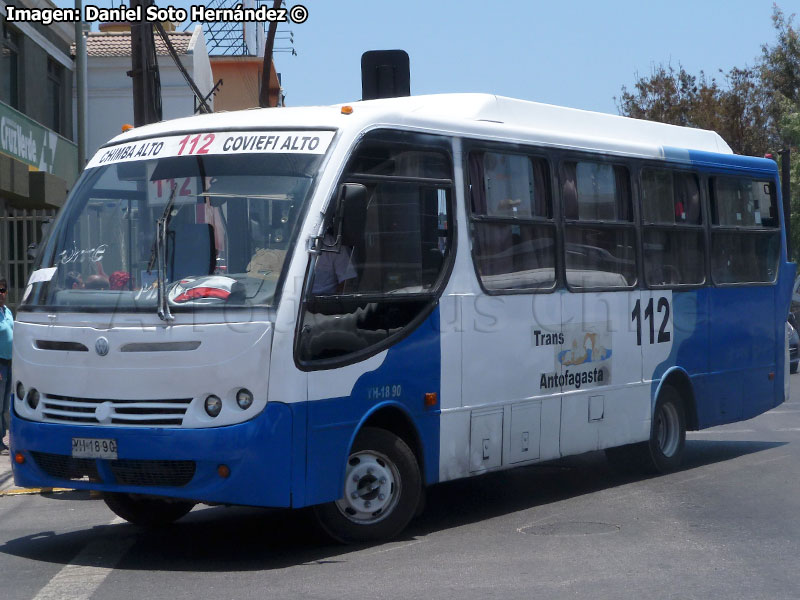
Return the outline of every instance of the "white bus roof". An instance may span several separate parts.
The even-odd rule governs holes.
[[[353,102],[329,106],[258,109],[201,115],[162,122],[134,129],[115,138],[111,143],[121,143],[133,139],[183,132],[278,127],[355,129],[360,130],[374,125],[397,126],[463,135],[620,153],[664,157],[664,148],[732,154],[732,150],[716,132],[539,103],[486,94],[438,94]],[[341,114],[342,105],[352,106],[353,114]]]

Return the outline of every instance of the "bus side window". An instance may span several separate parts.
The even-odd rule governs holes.
[[[699,185],[696,174],[646,167],[641,170],[643,221],[643,246],[644,274],[647,285],[653,287],[666,287],[678,285],[699,285],[705,282],[704,251],[704,233],[700,203]]]
[[[548,164],[546,160],[528,155],[493,152],[472,152],[469,156],[469,174],[471,210],[470,228],[473,241],[473,259],[481,284],[487,291],[551,289],[555,284],[555,224],[552,218],[552,203]]]
[[[636,284],[636,255],[630,182],[628,169],[624,166],[583,160],[579,161],[570,160],[562,163],[562,199],[565,211],[565,263],[567,284],[574,290],[629,288]]]
[[[434,302],[451,245],[452,199],[452,180],[429,176],[449,173],[443,166],[451,163],[438,137],[413,135],[413,145],[397,142],[396,134],[383,141],[386,132],[377,132],[368,137],[356,151],[343,181],[363,184],[368,192],[362,215],[358,215],[356,231],[335,250],[335,236],[331,228],[324,235],[322,253],[314,259],[310,294],[306,299],[298,345],[298,357],[301,362],[333,360],[371,351],[408,326]],[[416,143],[430,137],[433,148],[416,148]]]

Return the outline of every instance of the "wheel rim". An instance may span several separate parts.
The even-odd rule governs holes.
[[[350,456],[346,473],[344,497],[335,503],[342,515],[353,522],[361,524],[371,524],[380,521],[388,516],[396,506],[400,496],[401,489],[399,472],[395,464],[384,455],[373,451],[361,451]]]
[[[655,429],[658,446],[663,455],[667,457],[672,457],[676,452],[680,443],[680,421],[676,407],[671,402],[666,402],[661,406],[656,418]]]

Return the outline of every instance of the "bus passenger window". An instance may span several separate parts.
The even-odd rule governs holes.
[[[555,284],[555,224],[552,218],[552,204],[548,162],[543,159],[524,155],[493,152],[472,152],[469,156],[469,172],[471,211],[470,229],[473,240],[473,259],[482,285],[487,291],[552,289]]]
[[[636,265],[635,232],[632,221],[633,216],[629,172],[625,166],[587,161],[565,161],[562,165],[562,196],[565,218],[565,261],[567,284],[577,290],[624,288],[632,287],[636,282]]]
[[[570,194],[576,197],[577,215],[574,206],[566,218],[570,219],[597,221],[632,221],[632,213],[628,170],[622,166],[584,161],[568,162],[564,164],[565,184]]]
[[[711,241],[711,264],[713,281],[718,284],[745,283],[769,283],[774,281],[778,267],[780,236],[775,186],[771,182],[731,177],[711,177],[710,190],[712,220]]]
[[[444,149],[443,138],[380,131],[371,133],[357,150],[342,181],[363,184],[367,194],[362,214],[355,215],[355,233],[338,245],[332,226],[324,233],[321,253],[314,259],[310,294],[306,299],[298,345],[298,358],[303,362],[333,360],[374,349],[394,335],[402,331],[433,304],[451,245],[452,201],[450,156]],[[333,213],[327,215],[327,222],[333,222]],[[430,147],[417,147],[426,142]]]
[[[672,171],[664,169],[644,168],[641,172],[642,205],[644,226],[643,235],[643,254],[645,282],[652,287],[666,287],[678,285],[699,285],[705,281],[704,253],[704,231],[702,220],[698,179],[694,173]]]

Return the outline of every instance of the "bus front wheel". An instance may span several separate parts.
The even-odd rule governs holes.
[[[129,522],[138,525],[148,527],[154,527],[166,525],[175,521],[187,514],[196,504],[192,502],[163,499],[124,493],[115,493],[105,492],[103,496],[105,503],[116,515]]]
[[[365,543],[390,539],[400,533],[414,516],[421,498],[421,476],[419,466],[413,452],[401,438],[383,429],[366,427],[357,436],[350,454],[345,472],[344,495],[340,500],[315,506],[315,515],[322,528],[333,538],[344,543]]]
[[[674,387],[665,384],[660,393],[653,414],[650,439],[645,442],[606,449],[606,456],[612,465],[623,470],[640,470],[650,473],[666,473],[674,471],[680,466],[685,445],[686,429],[686,418],[684,404],[680,395]]]

